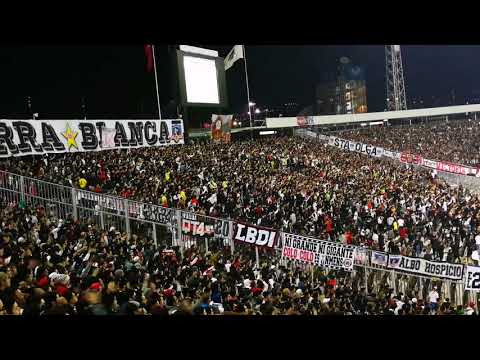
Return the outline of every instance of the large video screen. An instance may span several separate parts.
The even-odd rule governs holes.
[[[190,56],[184,56],[183,58],[184,64],[185,80],[187,103],[195,103],[220,104],[216,64],[215,60]]]
[[[228,107],[224,63],[223,58],[193,53],[177,50],[178,85],[179,89],[180,101],[183,105],[191,107],[210,107],[223,108]]]

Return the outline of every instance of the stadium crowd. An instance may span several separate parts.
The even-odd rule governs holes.
[[[390,161],[347,152],[306,140],[283,137],[272,141],[267,139],[226,144],[195,144],[182,146],[50,155],[41,158],[1,159],[0,169],[65,185],[215,216],[239,220],[298,234],[363,246],[387,252],[443,261],[477,263],[480,240],[480,199],[461,187],[453,188],[427,171],[410,169]],[[272,259],[266,260],[258,270],[251,253],[232,256],[229,249],[213,249],[207,254],[191,248],[186,253],[157,250],[150,239],[141,234],[123,234],[112,228],[109,232],[99,229],[97,224],[52,218],[47,210],[3,205],[1,217],[0,267],[0,312],[11,314],[203,314],[351,314],[472,313],[475,303],[467,309],[455,309],[434,290],[425,299],[415,298],[415,294],[395,294],[387,287],[374,295],[340,272],[321,273],[319,269],[312,277],[301,271],[283,268]],[[31,195],[39,189],[29,188]]]
[[[418,155],[430,160],[450,162],[457,164],[475,167],[480,165],[480,144],[478,140],[480,136],[480,121],[468,120],[461,120],[434,122],[426,124],[417,124],[410,126],[394,127],[372,126],[350,131],[341,132],[341,137],[359,142],[375,145],[392,151],[407,152]]]
[[[264,260],[257,269],[251,256],[245,251],[232,256],[228,248],[214,249],[207,253],[191,248],[182,253],[177,249],[155,249],[149,239],[140,235],[122,234],[113,228],[108,231],[101,230],[96,225],[71,219],[56,219],[41,207],[27,208],[3,204],[0,216],[1,229],[0,244],[0,315],[47,316],[54,315],[323,315],[475,315],[476,304],[455,307],[434,288],[422,299],[416,297],[415,293],[395,294],[388,284],[381,286],[379,291],[373,292],[361,287],[358,278],[340,271],[309,270],[282,266],[271,259]]]
[[[477,262],[480,239],[480,198],[460,187],[453,188],[427,171],[410,169],[388,160],[372,158],[362,155],[343,151],[306,140],[284,137],[273,142],[269,140],[237,142],[232,144],[202,144],[156,148],[51,155],[42,159],[2,160],[1,165],[3,169],[48,181],[164,206],[185,209],[206,215],[234,219],[293,233],[352,244],[392,253],[450,262]]]
[[[5,159],[0,162],[0,168],[47,181],[125,197],[134,200],[193,211],[205,215],[239,220],[288,232],[357,245],[391,253],[450,262],[477,263],[480,240],[480,198],[461,187],[453,188],[427,171],[410,169],[388,160],[372,158],[359,154],[347,152],[306,140],[284,137],[275,140],[260,140],[221,144],[201,144],[160,148],[150,148],[69,154],[56,154],[43,158],[15,160]]]

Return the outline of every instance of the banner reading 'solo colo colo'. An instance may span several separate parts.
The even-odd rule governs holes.
[[[354,265],[355,247],[353,246],[319,240],[291,234],[283,234],[283,240],[282,257],[285,258],[318,266],[339,269],[352,270]]]
[[[184,143],[184,129],[182,120],[20,120],[0,120],[0,157],[31,155],[38,154],[95,151],[120,148],[132,148],[161,146]]]

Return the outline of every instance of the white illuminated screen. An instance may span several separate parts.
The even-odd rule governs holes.
[[[219,97],[216,66],[215,60],[200,58],[196,57],[184,56],[184,65],[187,101],[189,103],[198,103],[219,104]]]

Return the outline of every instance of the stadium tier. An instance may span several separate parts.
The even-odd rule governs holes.
[[[478,158],[475,140],[479,122],[440,123],[399,128],[379,128],[338,133],[334,136],[281,136],[223,143],[183,144],[182,126],[175,132],[169,122],[151,128],[160,135],[154,144],[142,146],[133,124],[131,137],[138,137],[135,146],[113,136],[109,148],[78,149],[90,134],[79,131],[78,138],[67,132],[55,139],[55,129],[46,130],[50,137],[41,150],[50,149],[47,143],[64,142],[65,146],[40,155],[8,156],[0,159],[1,230],[0,243],[0,314],[33,315],[148,315],[287,315],[358,314],[431,315],[476,313],[479,284],[480,200],[476,192],[443,180],[437,170],[384,155],[407,152],[437,161],[476,167]]]

